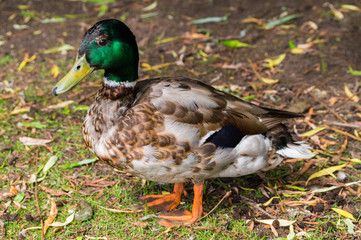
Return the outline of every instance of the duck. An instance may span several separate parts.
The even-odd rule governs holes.
[[[103,83],[86,115],[81,129],[85,145],[101,160],[112,167],[149,181],[174,184],[173,193],[161,195],[146,195],[141,198],[145,207],[165,212],[159,216],[158,222],[165,226],[170,226],[195,223],[202,215],[204,184],[207,179],[229,177],[235,178],[275,168],[286,158],[312,158],[314,155],[306,143],[295,141],[283,123],[286,119],[302,117],[302,114],[259,106],[217,89],[201,81],[184,77],[163,77],[138,81],[139,54],[135,36],[126,24],[116,19],[108,19],[97,22],[86,32],[80,45],[77,58],[73,67],[55,86],[52,91],[55,96],[66,93],[94,71],[104,69]],[[182,196],[187,194],[184,183],[193,183],[194,197],[191,211],[185,210],[172,211],[179,205]]]

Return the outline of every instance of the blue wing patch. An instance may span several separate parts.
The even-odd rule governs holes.
[[[210,142],[215,144],[217,147],[228,148],[234,148],[241,140],[245,135],[240,131],[236,128],[231,126],[232,125],[225,125],[223,128],[216,132],[211,135],[206,141],[206,142]]]

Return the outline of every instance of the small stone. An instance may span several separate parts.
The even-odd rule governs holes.
[[[280,227],[280,223],[277,219],[273,221],[272,226],[277,229]]]
[[[31,222],[34,220],[33,215],[32,217],[31,213],[27,213],[25,217],[26,221]]]
[[[318,205],[314,206],[313,210],[316,212],[322,212],[324,209],[324,205],[322,204],[316,204]]]
[[[75,215],[75,220],[82,221],[86,220],[92,217],[93,213],[93,210],[91,206],[87,201],[83,200],[81,201],[80,201],[76,210]]]
[[[64,202],[62,201],[57,201],[56,203],[56,207],[59,208],[63,207],[64,206]]]
[[[344,181],[345,180],[347,176],[345,172],[343,171],[338,171],[337,174],[337,179],[340,181]]]

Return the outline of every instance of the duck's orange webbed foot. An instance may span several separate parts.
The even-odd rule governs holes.
[[[184,183],[175,183],[173,193],[164,195],[147,195],[140,198],[150,209],[154,209],[160,211],[170,211],[177,207],[179,205],[182,194],[187,195],[187,194],[184,188]]]
[[[194,185],[194,199],[193,203],[192,212],[186,211],[188,210],[182,211],[178,211],[162,215],[158,218],[160,218],[158,222],[159,223],[164,226],[168,227],[172,227],[176,225],[185,224],[190,224],[194,223],[197,219],[201,217],[203,212],[202,202],[203,188],[203,184],[199,184],[201,185]]]

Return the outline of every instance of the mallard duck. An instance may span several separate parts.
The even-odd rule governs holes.
[[[216,89],[200,81],[183,77],[167,77],[138,81],[138,70],[139,54],[135,36],[123,22],[113,19],[99,21],[86,32],[80,46],[76,62],[67,75],[57,83],[53,90],[54,95],[63,94],[71,89],[95,70],[104,68],[104,82],[88,111],[82,126],[82,132],[86,146],[100,159],[114,168],[150,181],[175,184],[173,193],[165,195],[149,195],[141,197],[148,207],[164,211],[170,211],[177,207],[182,196],[185,192],[184,183],[191,181],[194,185],[194,199],[192,211],[179,211],[175,214],[165,214],[160,216],[159,222],[164,225],[194,223],[202,214],[202,198],[205,180],[210,178],[225,177],[237,177],[276,167],[285,158],[309,158],[313,156],[306,144],[294,141],[281,122],[290,118],[301,117],[301,114],[258,106]]]

